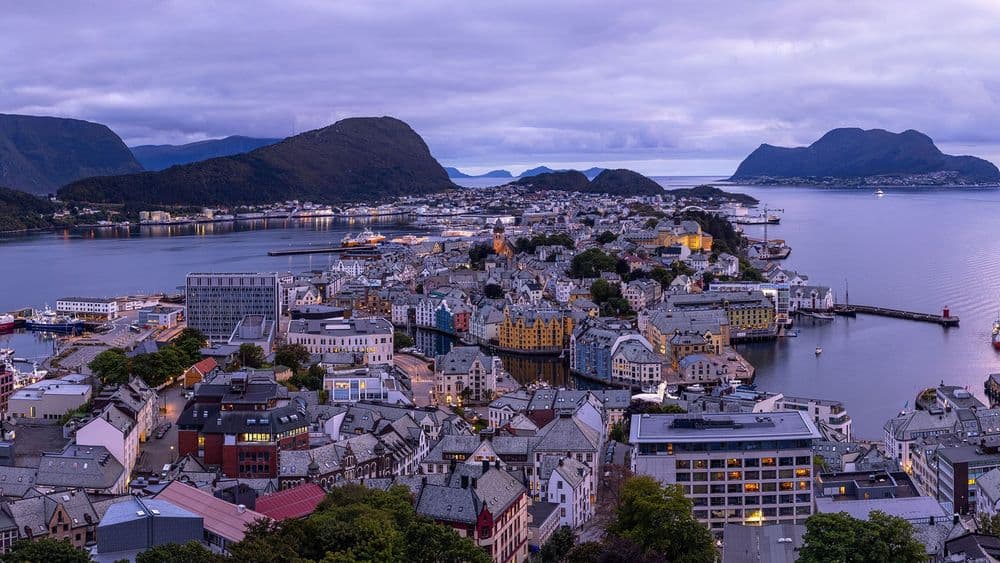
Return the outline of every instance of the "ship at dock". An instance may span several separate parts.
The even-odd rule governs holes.
[[[50,309],[46,308],[43,312],[37,314],[27,319],[25,326],[28,330],[40,332],[75,334],[83,331],[84,327],[84,321],[73,317],[58,314]]]
[[[0,333],[11,332],[16,326],[16,320],[14,316],[10,314],[0,314]]]
[[[342,246],[347,247],[369,245],[376,245],[385,241],[386,237],[380,233],[374,232],[368,228],[366,228],[357,235],[346,234],[341,241]]]

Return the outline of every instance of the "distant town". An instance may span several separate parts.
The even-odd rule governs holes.
[[[639,495],[675,495],[700,547],[658,546],[659,552],[708,561],[795,560],[805,548],[809,520],[826,516],[851,522],[903,520],[913,531],[906,539],[927,560],[942,560],[953,541],[970,541],[983,526],[995,525],[1000,488],[1000,412],[946,381],[915,396],[912,410],[888,411],[881,441],[856,440],[847,406],[837,397],[794,396],[754,385],[755,369],[733,344],[794,338],[799,318],[817,322],[860,312],[835,300],[832,289],[781,265],[792,249],[787,241],[745,236],[740,226],[780,223],[781,216],[726,195],[621,197],[504,187],[399,199],[381,207],[337,210],[367,226],[330,246],[277,249],[273,252],[336,255],[327,269],[302,272],[189,272],[178,276],[183,292],[149,296],[59,298],[54,309],[24,309],[0,316],[0,330],[32,330],[53,339],[54,355],[34,361],[0,349],[0,402],[6,414],[0,446],[0,549],[7,550],[18,540],[63,539],[102,562],[154,551],[153,536],[237,560],[282,536],[256,531],[257,522],[303,526],[323,513],[327,495],[406,492],[415,515],[451,530],[478,548],[455,560],[559,561],[578,548],[616,550],[606,532],[652,522],[626,522],[622,514]],[[289,201],[244,212],[211,208],[191,215],[143,211],[144,224],[330,216],[334,209]],[[580,384],[561,388],[505,364],[504,357],[561,362]],[[365,218],[402,215],[428,233],[387,239]],[[1000,376],[989,376],[986,396],[1000,400]],[[746,558],[764,542],[775,557]],[[920,321],[949,322],[948,312]]]

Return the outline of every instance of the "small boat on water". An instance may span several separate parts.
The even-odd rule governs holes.
[[[366,227],[362,232],[355,236],[350,234],[345,235],[341,241],[341,244],[346,247],[365,245],[376,245],[385,241],[386,237],[380,233],[377,233]]]
[[[882,197],[886,194],[885,193],[883,190],[879,189],[877,189],[874,193],[876,196],[881,198]]]
[[[1000,350],[1000,318],[994,322],[992,332],[991,339],[994,349]]]
[[[821,355],[823,351],[822,347],[817,346],[815,349],[815,355],[817,356]]]
[[[799,335],[799,331],[794,329],[789,329],[784,332],[784,336],[787,337],[798,337]]]

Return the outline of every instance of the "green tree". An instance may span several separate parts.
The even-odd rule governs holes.
[[[167,377],[167,372],[160,353],[151,353],[149,354],[140,354],[132,358],[131,365],[131,370],[132,374],[140,378],[148,385],[152,387],[156,387],[166,382]]]
[[[809,517],[805,524],[806,528],[799,560],[803,563],[859,563],[873,561],[889,563],[908,563],[926,561],[924,546],[914,538],[912,525],[904,519],[887,515],[879,511],[872,511],[867,521],[856,519],[845,513],[819,513]]]
[[[274,363],[288,367],[294,372],[298,372],[303,366],[309,362],[312,356],[310,352],[302,344],[285,344],[276,347],[274,351],[275,354]]]
[[[332,489],[313,514],[304,519],[284,521],[280,523],[257,523],[248,527],[244,540],[229,547],[233,560],[272,563],[283,561],[335,561],[339,562],[390,561],[460,563],[489,563],[490,557],[470,540],[459,536],[452,529],[415,514],[410,491],[404,487],[395,486],[386,491],[369,489],[359,485],[346,485]]]
[[[256,369],[263,367],[265,360],[262,348],[256,345],[248,343],[240,344],[237,356],[239,363],[242,367]]]
[[[985,513],[980,513],[977,517],[977,532],[988,535],[1000,536],[1000,514],[996,514],[991,517]]]
[[[481,243],[480,244],[474,245],[469,249],[469,262],[472,269],[479,270],[484,269],[486,258],[496,253],[491,243]]]
[[[15,542],[11,550],[3,558],[4,563],[87,563],[92,561],[88,553],[73,546],[68,540],[62,539],[43,538],[36,540],[21,539]]]
[[[200,543],[193,540],[183,544],[172,543],[155,546],[140,553],[136,556],[136,563],[220,563],[225,560],[222,556],[215,554]]]
[[[117,384],[126,383],[129,378],[129,360],[123,351],[117,348],[113,348],[101,352],[88,363],[88,368],[105,384]]]
[[[560,563],[565,557],[573,548],[576,542],[576,535],[570,526],[563,525],[552,534],[549,539],[541,548],[538,559],[541,563]]]
[[[652,477],[636,476],[628,479],[622,487],[621,501],[614,517],[607,529],[609,534],[628,540],[644,550],[662,554],[668,561],[683,563],[713,562],[717,556],[712,535],[706,527],[693,518],[691,501],[684,496],[680,488],[674,485],[663,487]]]
[[[299,389],[304,389],[316,391],[323,389],[323,383],[326,373],[325,369],[318,364],[313,364],[309,369],[304,372],[298,372],[289,379],[289,383],[295,386]]]
[[[484,293],[485,297],[492,299],[502,299],[504,296],[504,292],[501,286],[496,284],[486,284],[484,287]]]
[[[615,271],[617,262],[615,258],[607,254],[598,248],[590,248],[574,256],[571,262],[569,274],[574,278],[598,278],[601,272],[610,272]]]
[[[408,348],[413,346],[414,342],[413,338],[406,333],[398,330],[394,332],[393,340],[394,348],[394,352],[404,348]]]
[[[618,236],[613,233],[609,231],[605,231],[596,236],[596,242],[603,245],[610,243],[617,240]]]

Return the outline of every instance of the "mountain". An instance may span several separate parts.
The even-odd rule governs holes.
[[[227,156],[248,152],[261,147],[275,144],[282,140],[269,138],[254,138],[242,136],[230,136],[225,138],[208,140],[179,145],[143,145],[131,147],[132,153],[145,170],[154,171],[162,170],[175,165],[191,163],[218,157]]]
[[[572,191],[584,193],[599,193],[626,197],[646,195],[661,195],[665,192],[658,183],[636,172],[625,169],[619,169],[613,170],[605,169],[592,180],[588,180],[584,173],[574,170],[549,172],[527,177],[522,177],[515,181],[514,185],[527,186],[540,190],[563,191]]]
[[[118,174],[141,171],[142,168],[119,137],[105,125],[80,120],[51,117],[0,114],[0,185],[38,194],[52,193],[62,185],[79,179],[97,175]]]
[[[479,175],[472,175],[466,174],[453,167],[445,167],[445,171],[447,172],[449,178],[513,178],[510,172],[502,169],[489,171],[489,172]]]
[[[0,187],[0,232],[17,231],[28,229],[50,227],[52,222],[48,216],[55,211],[56,206],[47,200],[21,191]]]
[[[535,176],[542,174],[552,173],[557,171],[552,169],[545,166],[541,166],[526,170],[519,175],[519,178],[523,178]]]
[[[421,137],[402,121],[390,117],[345,119],[327,127],[303,133],[251,152],[172,167],[162,171],[85,179],[65,186],[58,192],[61,198],[74,201],[177,205],[224,205],[259,204],[296,199],[330,203],[365,202],[403,195],[418,195],[442,191],[456,187],[448,178],[446,172],[433,157]]]
[[[554,170],[545,166],[540,166],[535,168],[529,169],[521,173],[518,177],[523,178],[535,176],[545,173],[560,172],[565,172],[567,169]],[[582,172],[588,179],[592,179],[599,175],[599,174],[606,169],[598,167],[591,167]]]
[[[567,171],[557,171],[543,172],[529,176],[522,176],[513,183],[522,186],[530,186],[535,189],[540,190],[585,192],[589,186],[589,181],[583,173],[575,170],[569,170]]]
[[[613,195],[626,196],[663,195],[664,189],[660,184],[636,172],[626,169],[604,169],[590,183],[587,191],[591,193],[604,193]]]
[[[741,181],[759,178],[789,178],[804,179],[831,178],[852,180],[888,176],[919,177],[916,181],[940,179],[943,183],[952,180],[962,183],[975,182],[992,182],[1000,180],[1000,170],[988,161],[970,156],[954,156],[943,154],[928,136],[915,130],[908,130],[898,134],[879,129],[839,128],[830,131],[808,147],[785,148],[764,144],[751,153],[739,166],[732,179]]]

